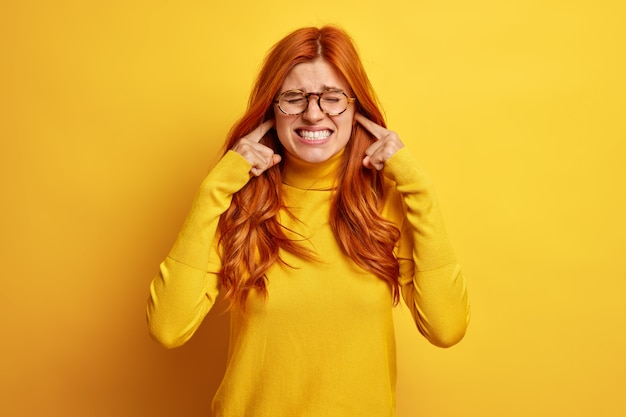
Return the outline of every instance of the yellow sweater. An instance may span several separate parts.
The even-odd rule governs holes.
[[[283,189],[285,202],[298,220],[283,215],[281,223],[308,238],[306,242],[318,255],[318,261],[301,260],[288,253],[280,253],[288,265],[276,264],[268,272],[268,299],[252,292],[248,298],[245,318],[238,309],[231,311],[231,330],[228,363],[223,381],[213,401],[214,417],[390,417],[394,415],[396,367],[391,291],[388,285],[372,274],[363,270],[343,254],[335,240],[328,222],[334,172],[339,159],[337,155],[325,164],[307,164],[286,160]],[[447,238],[438,208],[428,181],[407,149],[403,148],[387,162],[384,168],[389,187],[382,215],[393,221],[403,233],[396,252],[400,263],[402,296],[414,318],[418,329],[431,343],[442,347],[451,346],[463,337],[469,318],[469,309],[464,280]],[[203,182],[191,210],[175,244],[152,283],[147,313],[149,329],[153,337],[167,347],[179,346],[190,338],[213,305],[220,288],[217,278],[220,265],[215,236],[219,216],[230,204],[232,195],[249,181],[250,164],[238,154],[229,151]]]

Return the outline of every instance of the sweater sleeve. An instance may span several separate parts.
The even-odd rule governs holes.
[[[195,332],[214,303],[219,291],[218,274],[221,264],[216,249],[216,235],[219,218],[229,207],[233,194],[240,190],[249,180],[250,164],[237,153],[229,151],[211,171],[202,183],[182,228],[169,254],[161,264],[158,275],[151,282],[147,310],[147,318],[149,331],[152,337],[166,347],[171,348],[184,344]]]
[[[400,265],[400,284],[403,299],[408,307],[419,330],[432,344],[441,347],[448,347],[457,343],[463,338],[469,321],[470,311],[465,281],[447,236],[442,217],[430,181],[420,168],[414,157],[406,147],[399,150],[385,165],[385,175],[396,183],[396,189],[401,195],[405,212],[401,230],[401,240],[397,252]]]

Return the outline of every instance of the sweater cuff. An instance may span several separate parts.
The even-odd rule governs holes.
[[[385,164],[383,174],[395,182],[399,186],[418,183],[423,185],[430,184],[429,178],[422,168],[417,160],[408,148],[405,146],[397,151]]]
[[[241,189],[250,179],[250,170],[252,166],[245,158],[235,151],[229,150],[221,159],[211,171],[203,182],[203,185],[211,182],[215,177],[219,178],[220,183],[226,183],[232,186],[234,191],[233,193]]]

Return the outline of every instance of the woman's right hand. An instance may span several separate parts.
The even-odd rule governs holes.
[[[281,156],[274,153],[274,150],[260,143],[261,138],[274,126],[274,120],[268,120],[262,124],[253,131],[239,140],[231,149],[238,153],[248,161],[252,166],[250,173],[255,176],[259,176],[265,171],[281,161]]]

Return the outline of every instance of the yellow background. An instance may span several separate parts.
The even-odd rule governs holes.
[[[304,25],[340,24],[354,36],[390,123],[434,178],[452,239],[469,281],[474,316],[465,341],[448,351],[432,347],[413,329],[404,307],[396,311],[399,355],[398,417],[495,416],[626,416],[626,265],[625,127],[624,2],[595,0],[355,1],[240,1],[216,5],[209,1],[13,1],[0,4],[0,168],[1,172],[0,237],[0,416],[205,416],[225,365],[227,318],[213,311],[195,338],[182,348],[167,352],[147,337],[144,314],[148,284],[174,239],[199,183],[215,160],[227,130],[242,113],[255,74],[267,49],[288,31]]]

